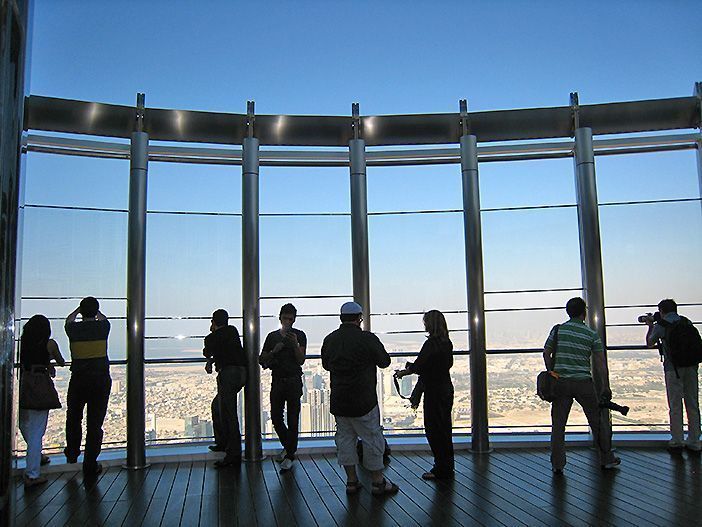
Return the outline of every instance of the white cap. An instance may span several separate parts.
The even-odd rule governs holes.
[[[362,313],[362,307],[358,303],[354,302],[345,302],[341,307],[341,315],[345,315],[360,314]]]

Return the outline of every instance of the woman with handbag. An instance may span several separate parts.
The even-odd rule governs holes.
[[[425,433],[434,457],[434,467],[428,472],[421,475],[424,480],[451,479],[454,475],[454,453],[452,441],[452,410],[454,395],[454,390],[450,375],[450,369],[453,364],[453,346],[450,339],[444,315],[440,311],[432,310],[425,313],[423,319],[424,326],[428,335],[416,360],[412,363],[408,362],[406,368],[396,373],[399,378],[411,374],[418,374],[424,389],[423,405]]]
[[[42,441],[47,426],[49,410],[62,407],[52,380],[55,372],[52,360],[60,366],[64,366],[65,362],[55,341],[51,337],[50,321],[44,315],[34,315],[24,325],[20,341],[20,366],[19,427],[27,446],[26,465],[24,476],[24,487],[30,487],[44,483],[48,480],[40,474],[40,466],[42,459]]]

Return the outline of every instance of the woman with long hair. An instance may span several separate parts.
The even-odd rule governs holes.
[[[454,478],[454,453],[452,439],[452,410],[454,395],[454,390],[450,375],[450,369],[453,364],[453,345],[450,339],[444,314],[437,310],[431,310],[424,314],[423,321],[427,337],[416,360],[412,363],[408,362],[405,369],[395,373],[399,377],[411,374],[418,374],[424,390],[424,399],[423,404],[425,433],[434,457],[434,466],[430,471],[422,474],[422,478],[428,480]]]
[[[24,325],[20,341],[20,353],[21,375],[26,372],[39,371],[54,376],[55,371],[51,361],[54,360],[59,366],[63,366],[65,362],[55,341],[50,338],[51,334],[50,322],[44,315],[34,315]],[[44,483],[48,480],[40,474],[40,466],[42,459],[42,441],[47,426],[49,409],[31,409],[23,408],[20,400],[19,421],[19,428],[27,445],[26,466],[24,477],[24,486],[29,487]]]

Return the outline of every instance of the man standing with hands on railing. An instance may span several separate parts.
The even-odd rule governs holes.
[[[245,384],[247,376],[247,360],[236,327],[229,325],[228,320],[228,313],[223,309],[219,309],[213,312],[210,329],[211,333],[205,337],[203,353],[208,360],[205,367],[208,374],[212,374],[212,367],[214,363],[217,373],[217,394],[212,403],[213,425],[216,444],[209,447],[214,451],[225,451],[225,458],[214,463],[215,467],[220,468],[239,465],[242,459],[241,448],[241,438],[238,414],[237,399],[238,394]]]
[[[86,477],[94,477],[102,472],[102,465],[97,461],[101,448],[103,436],[103,425],[107,410],[112,383],[109,370],[109,361],[107,353],[107,342],[110,330],[110,321],[99,311],[99,301],[93,297],[82,298],[79,306],[65,319],[65,330],[69,339],[71,356],[71,375],[67,397],[66,430],[66,445],[64,452],[68,463],[76,463],[80,452],[82,433],[82,423],[84,410],[87,405],[86,434],[83,468],[83,472]],[[76,320],[80,313],[81,321]]]
[[[281,462],[281,472],[287,472],[292,468],[298,444],[300,411],[303,386],[301,365],[305,362],[307,339],[303,331],[292,327],[296,319],[297,311],[293,304],[288,303],[281,307],[279,316],[280,328],[268,334],[264,342],[259,359],[261,366],[271,369],[272,379],[270,396],[271,416],[274,428],[284,450],[277,456],[276,461]],[[287,405],[287,426],[284,419],[284,409]]]

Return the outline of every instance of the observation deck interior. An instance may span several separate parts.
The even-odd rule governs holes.
[[[457,476],[453,482],[425,482],[418,475],[432,466],[431,453],[424,451],[394,451],[385,474],[400,486],[400,493],[390,498],[372,497],[367,473],[360,471],[364,489],[356,496],[346,496],[343,471],[337,464],[335,454],[304,454],[290,473],[280,475],[272,458],[242,465],[240,469],[215,469],[209,461],[156,462],[144,471],[126,471],[115,465],[108,468],[95,483],[85,482],[79,470],[67,470],[68,465],[53,467],[48,484],[25,490],[16,478],[15,493],[17,525],[146,525],[188,526],[207,525],[379,525],[488,525],[492,526],[535,525],[694,525],[699,523],[699,504],[702,497],[701,459],[699,455],[671,456],[663,449],[621,448],[618,453],[624,461],[618,471],[601,472],[594,451],[585,447],[569,448],[565,475],[557,476],[551,473],[547,448],[499,449],[489,455],[475,455],[463,450],[457,452]]]

